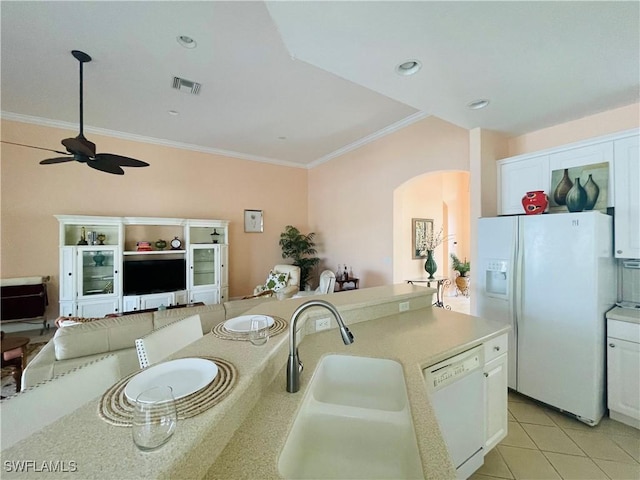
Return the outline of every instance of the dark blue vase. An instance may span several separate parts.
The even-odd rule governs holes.
[[[585,184],[584,189],[586,193],[586,198],[587,198],[584,209],[587,210],[593,210],[598,199],[600,189],[593,179],[590,173],[588,179]]]
[[[427,254],[427,259],[426,259],[424,267],[426,272],[429,273],[429,279],[433,279],[434,277],[433,273],[434,274],[437,270],[437,265],[433,257],[433,251],[428,249]]]
[[[580,212],[584,210],[587,200],[587,195],[585,189],[581,186],[579,178],[576,178],[573,186],[567,193],[565,201],[569,212]]]

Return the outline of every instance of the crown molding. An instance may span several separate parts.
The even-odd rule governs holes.
[[[308,166],[292,162],[266,157],[258,156],[231,151],[155,138],[84,125],[84,131],[89,133],[138,142],[175,148],[203,153],[225,156],[240,159],[272,164],[289,167],[302,168],[308,168]],[[50,127],[67,129],[76,131],[78,128],[78,124],[10,112],[0,111],[0,118],[7,120]]]
[[[84,125],[84,131],[94,134],[138,142],[175,148],[203,153],[218,155],[234,158],[296,168],[311,169],[392,133],[430,116],[427,112],[416,112],[416,113],[354,142],[315,160],[306,165],[272,158],[252,155],[231,151],[144,136]],[[0,118],[7,120],[56,128],[61,128],[76,131],[79,124],[4,111],[0,111]]]
[[[313,168],[330,160],[345,154],[363,146],[387,135],[395,132],[410,125],[430,116],[430,114],[425,112],[420,111],[407,117],[380,130],[358,140],[316,160],[308,164],[309,169]]]

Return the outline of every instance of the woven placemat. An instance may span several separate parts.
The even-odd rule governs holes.
[[[249,334],[240,332],[232,332],[224,328],[224,322],[222,322],[212,328],[211,334],[222,339],[228,340],[249,341]],[[281,317],[273,316],[269,316],[274,319],[274,323],[269,330],[269,335],[272,337],[288,330],[288,322]]]
[[[228,361],[215,357],[201,356],[201,358],[215,362],[218,368],[218,373],[213,381],[198,391],[177,400],[176,405],[178,419],[190,418],[203,412],[222,401],[230,392],[238,380],[238,374],[236,368]],[[137,371],[119,381],[103,394],[98,409],[99,416],[108,423],[117,426],[132,426],[133,405],[125,395],[124,391],[129,379],[141,372]]]

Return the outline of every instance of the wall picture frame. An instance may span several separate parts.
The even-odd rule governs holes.
[[[263,210],[244,209],[244,231],[247,233],[263,233]]]
[[[426,251],[423,253],[422,247],[428,235],[432,235],[433,231],[434,219],[412,218],[412,259],[425,259],[427,256]]]

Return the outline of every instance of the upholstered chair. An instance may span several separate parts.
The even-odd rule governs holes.
[[[10,447],[16,443],[75,410],[104,393],[120,379],[119,361],[115,355],[107,355],[29,388],[0,402],[0,410],[2,417],[1,437],[3,450]]]
[[[274,266],[267,278],[265,284],[256,286],[254,290],[254,296],[260,295],[268,290],[272,290],[274,295],[279,299],[291,298],[294,295],[299,292],[300,286],[300,269],[298,266],[285,264],[279,264]],[[269,283],[273,276],[277,276],[277,274],[288,274],[285,282],[272,288]]]
[[[140,338],[135,340],[136,349],[138,356],[139,363],[141,368],[146,368],[151,365],[155,364],[177,351],[194,342],[203,336],[200,315],[194,315],[175,321],[155,330]]]
[[[315,290],[311,291],[301,291],[294,295],[293,298],[298,298],[308,296],[318,295],[322,295],[334,292],[335,284],[336,277],[334,272],[330,270],[324,270],[320,276],[319,286]]]

